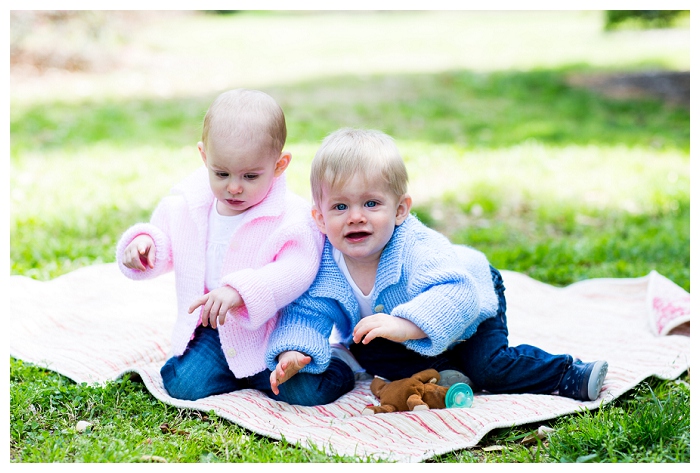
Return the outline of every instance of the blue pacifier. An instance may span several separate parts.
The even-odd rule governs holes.
[[[462,383],[456,383],[450,387],[446,394],[445,403],[447,408],[467,408],[472,406],[474,397],[472,389],[468,384]]]

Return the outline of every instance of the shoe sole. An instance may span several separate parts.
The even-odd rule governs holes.
[[[588,396],[589,400],[596,400],[598,397],[602,388],[608,369],[608,363],[604,361],[595,362],[590,374],[588,385]]]

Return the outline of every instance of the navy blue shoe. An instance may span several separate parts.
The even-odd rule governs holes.
[[[583,401],[591,401],[597,399],[599,395],[608,370],[608,363],[605,361],[598,361],[585,363],[577,359],[569,367],[563,376],[559,386],[559,395],[570,398]]]

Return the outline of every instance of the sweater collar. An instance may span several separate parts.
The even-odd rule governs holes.
[[[316,278],[317,284],[313,284],[309,290],[309,294],[313,297],[319,297],[335,299],[342,305],[349,314],[359,314],[359,305],[352,292],[351,286],[345,278],[333,257],[333,247],[326,236],[320,266]]]
[[[404,262],[404,251],[407,239],[406,236],[414,222],[415,217],[409,216],[402,224],[396,227],[391,238],[384,249],[381,256],[377,272],[375,283],[375,290],[378,295],[388,287],[399,282]]]
[[[336,263],[332,253],[333,248],[326,236],[320,267],[316,280],[325,282],[321,284],[314,284],[310,290],[310,294],[315,297],[328,297],[336,299],[345,306],[348,311],[352,308],[359,310],[359,306],[348,283]],[[404,261],[403,260],[404,251],[407,240],[406,236],[417,221],[415,217],[410,216],[402,224],[396,227],[390,240],[382,252],[375,281],[375,294],[380,294],[388,287],[399,282]]]

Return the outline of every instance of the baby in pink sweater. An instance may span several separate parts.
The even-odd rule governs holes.
[[[117,259],[123,274],[134,279],[152,278],[171,270],[175,270],[178,314],[172,337],[171,356],[161,370],[165,388],[172,397],[191,400],[247,388],[259,389],[275,398],[295,403],[294,389],[275,395],[269,389],[269,375],[264,358],[267,341],[277,321],[278,311],[308,289],[318,269],[324,239],[311,218],[310,204],[304,199],[287,191],[284,173],[291,160],[291,154],[283,150],[286,139],[285,117],[279,105],[268,95],[259,91],[236,89],[221,94],[210,107],[204,119],[202,139],[198,146],[204,166],[173,188],[172,193],[160,202],[149,222],[134,225],[123,234],[117,246]]]

